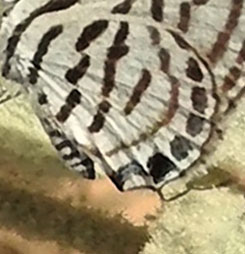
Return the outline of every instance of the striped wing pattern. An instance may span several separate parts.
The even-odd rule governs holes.
[[[95,178],[95,166],[102,168],[120,190],[148,187],[155,189],[178,177],[197,161],[214,132],[216,120],[228,110],[244,92],[245,86],[245,3],[241,0],[106,0],[85,1],[73,0],[19,0],[2,23],[0,42],[3,77],[20,82],[31,95],[38,116],[56,149],[69,167],[90,179]]]

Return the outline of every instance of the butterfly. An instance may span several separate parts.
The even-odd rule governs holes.
[[[157,190],[168,183],[178,178],[198,161],[217,131],[217,123],[242,96],[245,88],[245,4],[243,0],[97,0],[19,0],[14,2],[9,10],[3,18],[0,34],[0,46],[1,70],[3,77],[16,81],[21,84],[30,96],[35,112],[59,155],[70,169],[80,173],[85,178],[94,179],[98,168],[102,169],[120,191],[142,188]]]

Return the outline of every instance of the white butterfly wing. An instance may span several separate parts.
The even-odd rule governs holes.
[[[241,4],[241,14],[237,14],[241,20],[232,31],[232,40],[230,39],[216,57],[211,57],[216,39],[222,22],[216,22],[214,12],[218,8],[239,7],[238,1],[231,1],[229,6],[218,0],[195,1],[185,8],[190,10],[187,18],[181,1],[116,1],[97,1],[93,4],[70,1],[37,1],[40,7],[25,4],[15,9],[3,25],[2,31],[11,39],[5,40],[7,50],[3,73],[8,77],[23,82],[40,104],[39,115],[48,133],[58,130],[60,134],[51,137],[54,144],[59,147],[61,153],[72,153],[82,157],[82,161],[89,161],[89,167],[93,172],[92,158],[100,165],[119,188],[123,190],[142,186],[155,187],[174,179],[191,166],[200,156],[204,146],[211,136],[213,118],[217,112],[216,85],[225,80],[225,75],[229,75],[234,64],[239,69],[241,74],[234,82],[241,82],[240,88],[236,90],[234,98],[244,89],[244,50],[241,36],[238,32],[244,21],[244,9]],[[203,18],[207,10],[211,18],[207,21]],[[230,45],[237,42],[238,48],[235,52]],[[207,36],[200,35],[200,29],[207,30]],[[68,146],[62,146],[64,139],[70,141]],[[233,86],[226,90],[219,89],[226,92],[238,88]],[[87,164],[82,168],[77,171],[87,170]],[[73,161],[69,165],[76,165],[80,164]],[[75,160],[72,156],[68,156],[69,160]],[[225,17],[230,13],[228,8]]]
[[[229,106],[244,93],[245,73],[244,63],[245,55],[245,2],[242,0],[201,0],[185,1],[181,0],[167,1],[158,0],[128,1],[124,0],[117,11],[126,15],[131,15],[142,16],[148,13],[155,21],[175,28],[181,31],[186,41],[189,41],[190,43],[206,61],[209,65],[214,75],[218,93],[222,99],[222,103],[219,110],[222,113],[226,111]],[[131,2],[131,8],[127,8],[129,2]]]

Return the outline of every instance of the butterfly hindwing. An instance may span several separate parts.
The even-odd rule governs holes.
[[[1,47],[4,55],[2,71],[4,76],[22,83],[31,94],[41,94],[36,101],[39,108],[37,113],[53,143],[70,168],[82,164],[81,170],[84,176],[90,178],[94,178],[94,168],[93,161],[104,170],[120,190],[125,190],[144,186],[155,188],[176,178],[191,166],[200,158],[203,148],[212,135],[214,118],[219,112],[219,95],[225,97],[227,101],[235,99],[244,89],[244,40],[238,32],[243,29],[244,15],[243,3],[231,0],[224,4],[221,0],[189,1],[156,1],[152,0],[98,1],[91,3],[87,1],[69,0],[39,0],[30,5],[27,0],[20,0],[3,23],[1,33]],[[216,22],[215,11],[218,7],[227,9],[221,23]],[[229,38],[224,43],[220,38],[224,29]],[[209,9],[210,19],[199,21],[206,13]],[[237,20],[236,26],[231,26],[230,14]],[[207,37],[203,36],[202,30],[207,29]],[[78,164],[70,163],[74,159],[79,160]],[[233,50],[233,42],[237,44],[237,50]],[[67,151],[75,157],[68,156],[63,151]],[[217,42],[220,46],[214,51]],[[235,86],[235,81],[241,85]]]

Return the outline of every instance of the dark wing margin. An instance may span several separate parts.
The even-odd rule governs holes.
[[[65,164],[73,171],[77,172],[83,176],[84,178],[91,179],[95,179],[96,176],[94,167],[94,163],[92,159],[85,153],[84,153],[77,149],[77,144],[72,140],[67,137],[62,130],[52,125],[52,120],[46,118],[42,118],[40,117],[39,119],[43,126],[51,141],[55,148],[58,153],[59,157],[64,160]]]

